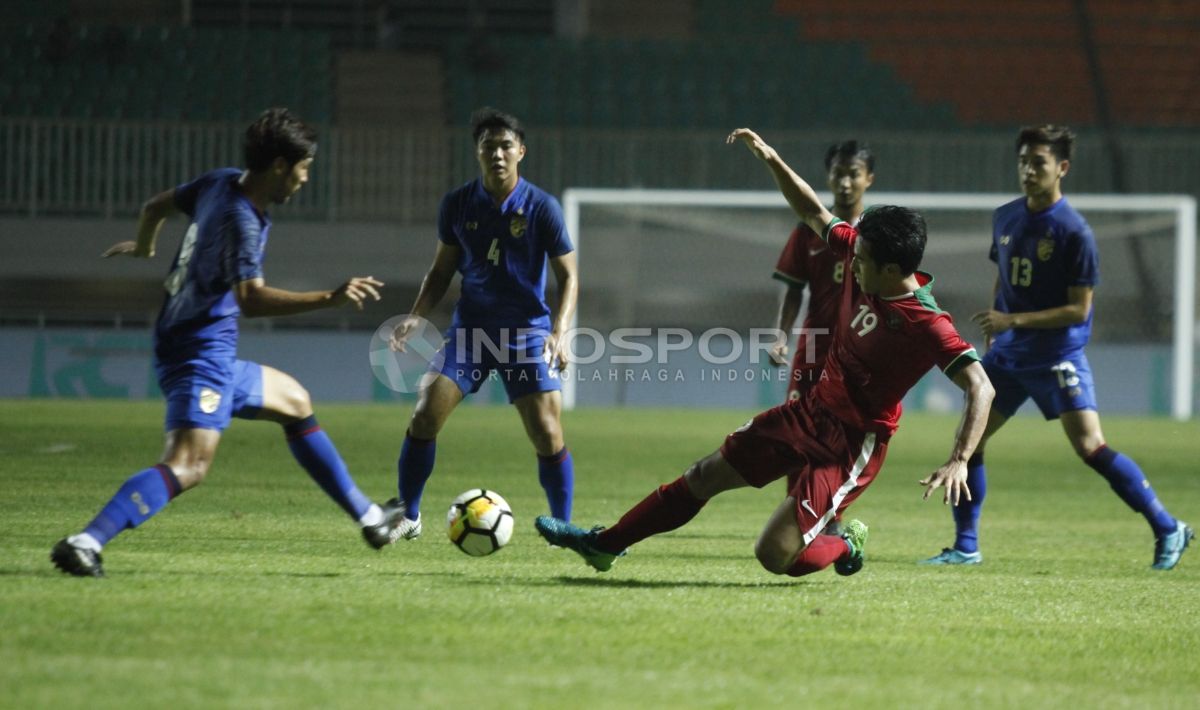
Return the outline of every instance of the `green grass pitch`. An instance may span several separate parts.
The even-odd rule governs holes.
[[[769,575],[753,560],[753,541],[783,492],[781,486],[730,493],[711,503],[689,527],[639,544],[607,574],[595,574],[570,552],[546,547],[531,527],[545,507],[531,451],[512,408],[462,407],[439,439],[438,466],[424,497],[425,535],[377,553],[363,544],[356,529],[291,460],[277,425],[238,421],[227,432],[208,481],[106,548],[107,580],[66,578],[51,567],[47,552],[58,538],[81,528],[127,475],[154,462],[160,451],[162,405],[154,402],[1,401],[0,423],[0,707],[434,707],[725,708],[1198,707],[1200,550],[1192,549],[1173,573],[1151,572],[1152,539],[1144,520],[1128,511],[1099,477],[1075,458],[1056,424],[1018,417],[989,447],[990,487],[982,540],[986,563],[976,568],[936,569],[913,564],[951,542],[951,517],[939,501],[922,502],[916,481],[945,459],[956,423],[951,417],[906,416],[879,479],[849,511],[872,526],[865,569],[852,579],[825,572],[799,580]],[[577,470],[576,522],[609,522],[663,481],[670,481],[753,413],[728,411],[582,410],[564,415]],[[1200,524],[1199,424],[1106,417],[1105,432],[1114,447],[1138,459],[1169,509]],[[317,412],[365,491],[380,501],[395,491],[394,461],[408,413],[406,407],[324,405]],[[443,515],[454,494],[479,486],[497,489],[512,503],[518,523],[512,544],[491,558],[468,558],[446,541]]]

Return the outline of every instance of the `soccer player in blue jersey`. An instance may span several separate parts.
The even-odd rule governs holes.
[[[420,322],[441,301],[457,272],[462,274],[461,293],[447,337],[441,370],[421,392],[402,445],[398,466],[398,489],[406,510],[400,537],[411,540],[421,535],[420,502],[423,489],[434,468],[437,435],[457,405],[495,371],[519,414],[537,455],[538,477],[555,518],[570,519],[573,491],[573,461],[565,445],[560,421],[561,403],[559,372],[567,365],[565,341],[577,303],[578,281],[576,256],[557,200],[519,175],[518,167],[526,152],[524,131],[516,117],[486,106],[472,114],[471,124],[481,176],[445,195],[439,209],[437,250],[409,314],[393,334],[392,346],[401,352]],[[558,310],[553,316],[544,296],[547,261],[558,283]]]
[[[1093,291],[1098,281],[1098,253],[1088,222],[1063,197],[1061,181],[1069,172],[1074,136],[1067,127],[1047,125],[1022,128],[1017,139],[1018,174],[1025,196],[1002,206],[994,212],[990,257],[999,268],[993,308],[973,315],[988,341],[989,350],[982,361],[996,391],[983,439],[968,463],[968,485],[972,495],[952,508],[957,531],[954,545],[922,563],[938,565],[979,564],[983,559],[978,547],[978,520],[986,492],[984,446],[1030,396],[1047,420],[1060,418],[1065,433],[1079,458],[1105,478],[1118,496],[1149,522],[1156,539],[1153,569],[1172,570],[1194,535],[1192,528],[1171,516],[1158,499],[1145,475],[1132,459],[1108,446],[1102,433],[1091,372],[1083,350],[1091,332]]]
[[[115,244],[103,256],[153,257],[158,234],[168,216],[183,212],[190,222],[164,285],[166,293],[154,332],[156,373],[167,403],[165,452],[158,463],[131,476],[82,532],[59,541],[52,550],[51,561],[64,572],[79,576],[104,576],[100,551],[115,536],[148,520],[179,494],[198,485],[207,475],[221,436],[232,417],[272,421],[281,424],[293,456],[323,490],[357,521],[368,544],[377,549],[395,540],[403,514],[397,500],[379,507],[359,491],[331,440],[316,422],[308,393],[295,379],[277,369],[237,359],[238,316],[258,317],[287,315],[379,299],[380,282],[372,277],[354,277],[332,291],[291,292],[265,285],[262,263],[269,227],[268,206],[284,203],[305,184],[316,150],[316,133],[284,108],[266,110],[246,131],[244,145],[246,169],[220,168],[153,197],[141,209],[136,240]]]

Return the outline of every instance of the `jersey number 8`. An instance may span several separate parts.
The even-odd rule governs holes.
[[[185,279],[188,265],[191,259],[198,233],[198,225],[193,222],[187,231],[182,242],[176,268],[171,271],[164,283],[164,288],[170,296],[176,295],[181,288]]]

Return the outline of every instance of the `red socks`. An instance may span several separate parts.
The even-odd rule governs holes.
[[[615,525],[599,533],[596,541],[599,548],[607,552],[617,553],[651,536],[679,528],[694,518],[707,502],[697,499],[691,492],[683,476],[670,483],[662,485],[623,515]]]
[[[800,552],[793,564],[787,571],[788,576],[798,577],[813,573],[827,568],[848,552],[848,545],[841,537],[829,535],[818,535],[807,548]]]

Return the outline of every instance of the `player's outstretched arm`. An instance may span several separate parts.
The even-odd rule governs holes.
[[[573,251],[566,254],[550,259],[550,265],[555,275],[559,293],[557,313],[553,321],[552,330],[545,344],[545,355],[550,366],[563,371],[568,365],[567,350],[565,337],[569,330],[577,307],[578,291],[577,254]]]
[[[119,242],[109,248],[101,255],[105,258],[124,255],[142,258],[154,257],[156,240],[166,219],[178,211],[174,203],[174,188],[157,194],[145,202],[140,210],[136,240]]]
[[[825,207],[811,186],[796,174],[764,140],[749,128],[737,128],[726,138],[727,145],[741,140],[752,153],[766,164],[782,194],[797,215],[818,234],[824,234],[825,227],[835,218]]]
[[[380,299],[379,288],[384,285],[380,280],[368,277],[353,277],[333,291],[319,291],[297,292],[274,288],[266,285],[263,278],[255,278],[238,283],[235,289],[235,295],[243,315],[247,317],[266,317],[291,315],[353,303],[360,311],[367,301]]]
[[[984,432],[994,394],[992,386],[981,364],[976,360],[957,373],[951,380],[965,393],[963,413],[955,439],[954,448],[948,461],[918,484],[926,486],[923,499],[928,499],[935,488],[945,486],[944,502],[957,505],[963,496],[969,501],[971,497],[967,484],[967,461],[974,452]]]
[[[792,330],[798,317],[803,300],[804,288],[790,285],[785,286],[781,301],[775,329],[777,333],[775,342],[768,351],[768,355],[773,366],[783,366],[788,364],[789,342],[792,335]]]
[[[453,280],[462,253],[461,248],[439,241],[433,262],[422,281],[418,294],[407,316],[393,332],[390,341],[391,350],[405,353],[407,340],[422,320],[434,309],[444,296]]]

